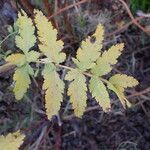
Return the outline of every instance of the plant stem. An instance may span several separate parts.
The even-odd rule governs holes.
[[[15,68],[15,65],[13,65],[9,63],[6,64],[2,66],[0,66],[0,74],[7,71],[7,69],[8,71],[10,67]],[[72,70],[76,68],[69,67],[64,65],[59,64],[55,64],[55,66],[61,68],[69,70]],[[107,80],[101,77],[98,78],[103,82],[107,84],[109,84],[111,83]],[[90,77],[95,76],[93,74],[85,72],[82,72],[85,76]],[[38,63],[45,64],[49,62],[45,62],[44,59],[41,59],[38,61],[35,62]]]
[[[64,65],[62,65],[58,64],[57,66],[61,68],[68,69],[66,70],[70,70],[75,69]],[[107,80],[101,77],[99,77],[100,80],[107,84],[109,84],[111,83]],[[89,73],[85,72],[83,72],[84,75],[90,77],[94,76],[93,75]]]
[[[17,33],[19,31],[16,31],[6,36],[0,43],[0,45],[11,36]]]
[[[74,68],[63,65],[59,64],[55,64],[55,66],[61,68],[69,70],[73,70]],[[111,83],[107,80],[101,77],[98,78],[103,82],[107,84],[109,84]],[[93,74],[85,72],[82,72],[85,76],[90,77],[95,76]],[[46,64],[47,62],[42,61],[42,58],[40,61],[36,61],[36,63],[39,63]]]
[[[75,69],[64,65],[57,64],[55,65],[61,68],[63,68],[68,70],[72,70]]]

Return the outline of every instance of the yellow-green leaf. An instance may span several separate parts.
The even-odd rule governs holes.
[[[110,102],[109,95],[105,86],[103,83],[98,77],[94,76],[92,77],[91,77],[89,85],[90,92],[92,93],[92,98],[93,96],[100,105],[105,112],[109,107],[110,109]]]
[[[95,42],[93,43],[91,42],[91,38],[89,37],[84,41],[81,43],[81,47],[77,50],[77,59],[73,59],[74,62],[80,70],[84,71],[88,69],[92,68],[92,67],[95,63],[95,62],[101,53],[102,46],[102,42],[104,37],[104,29],[102,25],[98,25],[98,26],[94,35],[92,36],[95,36]]]
[[[64,92],[64,82],[60,79],[55,67],[52,63],[48,63],[50,64],[45,65],[45,67],[42,74],[44,78],[43,90],[46,90],[45,99],[46,114],[47,114],[49,120],[51,120],[51,119],[53,115],[57,115],[61,105],[61,103],[63,99],[63,95],[62,95]]]
[[[31,17],[30,19],[24,11],[22,11],[22,15],[20,12],[18,15],[17,23],[16,23],[19,28],[18,34],[15,39],[16,45],[21,50],[26,54],[30,49],[32,47],[33,47],[36,41],[36,38],[34,34],[35,30],[35,26],[34,28],[33,23],[31,19]]]
[[[24,54],[16,53],[18,54],[12,54],[8,56],[5,60],[10,63],[15,65],[19,67],[23,66],[26,62],[26,58]]]
[[[118,97],[123,107],[126,108],[126,106],[131,107],[131,103],[127,100],[124,94],[124,88],[118,86],[114,86],[114,85],[110,83],[110,85],[109,83],[107,87],[115,93],[116,93],[116,94]]]
[[[13,91],[14,91],[16,99],[18,100],[22,99],[24,95],[27,91],[27,89],[28,89],[31,82],[30,77],[29,75],[33,75],[33,69],[29,66],[31,65],[26,64],[28,65],[23,66],[19,68],[19,67],[17,68],[14,74],[13,79],[15,82],[15,86]]]
[[[101,51],[102,46],[102,43],[104,39],[104,26],[102,24],[98,24],[95,32],[93,35],[96,39],[96,41],[95,41],[99,47]]]
[[[31,51],[26,54],[26,58],[28,63],[32,62],[36,62],[38,59],[40,55],[40,53],[33,50]]]
[[[118,57],[121,55],[121,51],[123,50],[124,46],[124,44],[123,43],[119,44],[118,44],[111,47],[108,51],[104,51],[104,52],[101,57],[100,56],[96,62],[96,65],[92,68],[91,72],[96,75],[99,76],[105,75],[109,73],[112,69],[112,65],[116,64],[117,62]]]
[[[109,80],[113,85],[117,85],[124,88],[130,87],[134,87],[134,86],[138,85],[138,81],[134,78],[132,76],[128,76],[124,74],[116,74],[109,79]]]
[[[50,21],[45,17],[41,11],[35,10],[35,20],[36,26],[38,30],[38,38],[41,43],[39,44],[39,48],[41,52],[42,52],[49,58],[51,62],[60,63],[64,61],[66,57],[65,53],[61,52],[62,49],[64,44],[62,40],[58,40],[57,42],[57,30],[53,28],[53,27]]]
[[[125,88],[129,87],[133,87],[137,85],[138,85],[138,81],[132,77],[130,76],[128,76],[124,74],[117,74],[113,76],[109,79],[110,84],[108,86],[109,89],[115,92],[120,100],[120,101],[125,109],[126,104],[129,108],[131,105],[127,100],[125,97],[124,92]]]
[[[85,110],[87,97],[86,91],[87,92],[86,80],[85,76],[79,71],[77,70],[72,70],[67,73],[69,74],[67,74],[65,79],[71,81],[71,82],[68,89],[68,96],[70,96],[70,100],[72,104],[74,111],[74,112],[77,117],[81,117],[83,114]]]
[[[25,137],[25,135],[21,134],[20,131],[16,131],[18,132],[10,133],[6,136],[0,136],[0,149],[3,150],[19,150],[19,148],[22,144]]]

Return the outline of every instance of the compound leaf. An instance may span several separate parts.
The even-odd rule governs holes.
[[[0,136],[0,148],[3,150],[19,150],[19,148],[22,144],[25,137],[25,135],[21,134],[20,131],[16,131],[18,132],[10,133],[6,136]]]
[[[38,37],[41,44],[39,44],[39,48],[41,52],[42,52],[49,58],[51,62],[58,63],[60,63],[64,61],[66,57],[65,53],[61,52],[61,51],[63,48],[63,41],[59,40],[57,42],[57,30],[53,28],[52,24],[48,21],[48,20],[43,14],[41,11],[35,10],[35,20],[36,26],[38,30]]]
[[[86,91],[87,92],[86,80],[85,76],[79,71],[77,70],[72,70],[68,72],[65,78],[66,80],[71,81],[71,82],[68,89],[68,96],[70,96],[70,100],[72,104],[74,111],[74,112],[77,117],[81,117],[83,114],[85,110],[87,97]]]
[[[92,98],[93,96],[96,100],[101,106],[104,111],[106,111],[109,107],[110,109],[110,102],[109,95],[105,86],[101,80],[96,76],[92,76],[94,77],[91,77],[89,85],[89,89],[92,94]]]
[[[19,28],[18,34],[15,39],[16,45],[19,48],[26,54],[30,49],[32,47],[33,47],[36,41],[36,38],[34,34],[35,30],[35,26],[34,28],[33,23],[31,19],[31,17],[30,19],[24,11],[22,11],[22,16],[20,12],[18,15],[17,23],[16,23]]]
[[[104,51],[104,52],[101,57],[100,56],[96,62],[96,65],[92,68],[91,72],[95,75],[100,76],[108,74],[112,69],[112,66],[110,65],[113,65],[117,63],[117,60],[120,55],[121,55],[121,51],[123,50],[124,46],[124,44],[122,43],[120,44],[118,44],[111,47],[108,51]]]
[[[100,52],[102,47],[102,43],[104,36],[104,29],[102,25],[98,25],[98,26],[94,35],[92,36],[95,36],[95,41],[93,44],[91,41],[91,37],[89,37],[84,41],[81,43],[81,47],[77,50],[77,59],[73,59],[74,62],[80,70],[84,71],[91,68],[95,63],[95,62],[101,53]]]
[[[19,67],[23,66],[26,62],[26,58],[24,54],[16,53],[18,54],[12,54],[8,56],[5,60],[10,63],[15,65]]]
[[[35,10],[35,24],[38,30],[39,46],[40,51],[47,57],[39,61],[46,64],[42,73],[44,79],[43,90],[45,90],[45,101],[46,113],[50,121],[52,116],[57,114],[60,108],[61,103],[63,99],[64,87],[64,82],[60,78],[57,72],[56,67],[57,66],[64,68],[70,69],[66,76],[66,80],[70,81],[69,87],[67,93],[70,98],[74,111],[76,116],[81,117],[85,111],[87,96],[87,90],[86,79],[84,75],[86,70],[91,69],[91,73],[95,75],[91,77],[89,84],[89,89],[93,96],[102,107],[105,112],[110,106],[110,102],[109,95],[105,86],[101,80],[99,80],[99,76],[105,75],[112,70],[112,65],[116,64],[117,60],[121,53],[124,47],[123,43],[112,46],[108,51],[104,51],[101,55],[102,43],[104,36],[104,30],[102,25],[98,25],[96,31],[93,35],[95,38],[95,42],[91,42],[91,36],[81,43],[81,47],[78,49],[76,59],[73,60],[77,67],[74,69],[66,66],[58,65],[64,61],[66,57],[65,53],[61,52],[64,44],[62,40],[57,40],[57,31],[43,14],[41,11]],[[24,54],[13,54],[7,57],[5,60],[17,66],[17,68],[13,77],[15,84],[14,91],[16,99],[20,100],[26,92],[29,87],[30,82],[31,84],[30,75],[34,74],[33,70],[29,64],[31,62],[36,62],[41,54],[37,52],[30,49],[35,45],[36,39],[34,34],[35,28],[31,19],[22,10],[22,15],[20,12],[18,15],[18,19],[16,24],[19,30],[16,39],[16,43],[17,47],[21,49]],[[108,88],[115,92],[119,98],[124,107],[126,99],[124,93],[124,89],[128,87],[132,87],[138,84],[138,81],[132,77],[124,75],[117,74],[110,78],[109,81],[104,80],[108,84]],[[127,105],[131,104],[127,100]],[[88,72],[85,74],[89,76]]]
[[[57,115],[61,105],[61,103],[63,99],[63,95],[62,95],[64,92],[64,82],[60,79],[55,67],[52,63],[48,63],[50,64],[45,65],[45,67],[42,74],[44,78],[43,90],[46,90],[45,99],[46,114],[47,114],[49,120],[51,119],[53,115]]]
[[[23,67],[18,67],[15,72],[13,78],[13,79],[15,82],[15,86],[13,90],[15,94],[16,99],[18,100],[22,99],[24,95],[29,87],[30,82],[31,84],[30,76],[28,75],[32,75],[34,74],[33,69],[29,66],[31,65],[26,64],[28,65],[21,66]]]

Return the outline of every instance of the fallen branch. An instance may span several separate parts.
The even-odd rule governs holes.
[[[125,30],[131,25],[134,23],[135,20],[137,20],[135,21],[139,21],[143,19],[145,17],[136,17],[138,18],[134,18],[136,19],[134,20],[132,20],[128,23],[124,25],[120,28],[112,32],[107,34],[106,36],[107,37],[105,38],[110,37],[124,31]]]
[[[54,17],[60,14],[65,11],[74,7],[80,5],[89,1],[92,1],[90,0],[82,0],[78,2],[73,4],[69,5],[68,6],[61,9],[57,12],[52,15],[48,18],[49,20]]]

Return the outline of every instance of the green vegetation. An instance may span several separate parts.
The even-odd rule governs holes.
[[[131,0],[129,1],[130,5],[131,8],[134,13],[138,10],[142,10],[142,11],[146,12],[150,10],[150,0]]]

